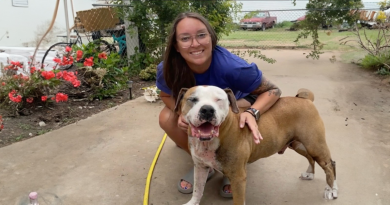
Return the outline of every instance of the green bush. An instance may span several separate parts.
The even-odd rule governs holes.
[[[362,59],[361,64],[362,67],[367,69],[374,70],[378,70],[385,66],[383,65],[385,64],[390,65],[390,53],[386,52],[384,52],[375,56],[370,54],[367,55]]]
[[[141,79],[147,81],[156,80],[157,70],[157,65],[153,64],[150,65],[146,68],[143,70],[142,69],[139,75]]]
[[[383,76],[390,76],[390,70],[386,68],[383,67],[381,68],[377,71],[376,70],[375,74]]]
[[[297,22],[293,23],[290,27],[290,30],[295,31],[300,30],[302,27],[300,23],[301,22]]]
[[[82,59],[91,58],[93,62],[90,66],[86,66],[85,61],[76,63],[78,69],[84,78],[83,83],[87,86],[91,88],[91,93],[88,97],[91,99],[101,99],[114,96],[118,92],[126,87],[128,79],[129,78],[128,73],[127,60],[122,58],[121,58],[120,54],[112,52],[110,53],[101,52],[96,48],[96,44],[93,42],[91,42],[86,45],[82,45],[81,47],[75,46],[72,48],[75,50],[82,50]]]
[[[131,54],[129,61],[132,63],[130,63],[128,73],[131,77],[140,75],[140,72],[146,67],[153,65],[155,66],[155,63],[159,62],[161,60],[152,56],[156,56],[157,55],[152,55],[148,53],[143,53],[139,52],[137,48],[136,48],[135,52],[132,56]]]
[[[295,23],[293,23],[289,21],[284,21],[280,23],[277,23],[275,26],[275,28],[289,28]]]

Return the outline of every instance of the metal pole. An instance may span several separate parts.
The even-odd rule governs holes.
[[[66,35],[67,33],[66,37],[67,35],[66,39],[66,42],[69,43],[70,41],[69,42],[70,38],[69,23],[68,13],[67,0],[64,0],[64,7],[65,13],[66,29]]]
[[[138,29],[133,23],[128,20],[128,14],[126,14],[124,19],[125,27],[127,51],[127,55],[128,59],[130,59],[130,56],[135,54],[135,47],[139,47],[138,30]],[[124,5],[130,5],[131,3],[131,1],[129,0],[125,0],[123,1]],[[130,6],[128,12],[133,12],[133,8],[134,7]],[[129,60],[129,64],[131,63],[130,60]],[[130,32],[131,29],[131,34]]]

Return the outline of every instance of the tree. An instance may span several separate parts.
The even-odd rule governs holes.
[[[133,12],[130,12],[123,7],[117,11],[122,18],[126,18],[133,23],[138,29],[140,40],[145,44],[145,48],[142,48],[142,52],[138,52],[134,55],[132,57],[133,64],[140,65],[144,68],[150,64],[162,60],[165,47],[166,41],[171,24],[175,18],[179,13],[191,11],[200,13],[207,18],[219,37],[224,34],[227,35],[233,31],[233,19],[237,17],[237,13],[241,10],[242,4],[235,1],[223,0],[148,0],[132,0],[131,3]],[[120,4],[124,3],[121,1],[116,1],[116,3]],[[142,61],[137,63],[133,61]],[[137,51],[141,51],[139,47]]]
[[[323,48],[323,44],[319,41],[318,30],[322,25],[329,25],[340,24],[346,22],[352,25],[356,22],[356,15],[352,15],[350,11],[354,9],[358,9],[363,7],[361,0],[309,0],[306,6],[307,10],[306,17],[304,21],[300,22],[300,27],[303,31],[299,34],[295,42],[297,42],[302,38],[306,38],[311,35],[313,41],[312,45],[314,49],[305,57],[309,58],[318,59],[320,54],[323,53],[321,50]],[[296,0],[293,1],[294,4]]]

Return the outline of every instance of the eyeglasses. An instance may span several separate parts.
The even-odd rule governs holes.
[[[210,43],[209,33],[199,33],[195,35],[187,35],[179,36],[178,42],[179,42],[182,48],[188,48],[192,46],[193,44],[193,40],[195,36],[196,41],[201,45],[206,45]]]

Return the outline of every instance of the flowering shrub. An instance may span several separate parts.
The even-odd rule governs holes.
[[[9,76],[3,76],[0,81],[1,82],[0,91],[0,106],[10,108],[15,111],[21,110],[29,104],[31,104],[34,102],[47,102],[49,97],[49,99],[57,102],[63,102],[67,100],[66,94],[60,93],[56,93],[58,87],[62,82],[66,82],[71,83],[74,87],[78,87],[80,84],[80,82],[75,75],[74,72],[61,71],[57,70],[48,71],[40,70],[36,70],[32,72],[30,76],[26,76],[21,74],[17,75]]]
[[[30,66],[30,73],[28,73],[24,70],[18,75],[17,71],[24,68],[23,64],[19,62],[15,62],[11,61],[10,64],[0,69],[3,75],[0,79],[0,106],[17,112],[35,102],[36,103],[38,102],[46,104],[48,102],[65,102],[68,98],[66,94],[62,93],[58,93],[58,87],[63,83],[69,83],[75,87],[79,87],[81,83],[77,78],[75,72],[62,71],[56,69],[49,71],[42,69],[38,69],[34,66]],[[61,59],[54,59],[59,65],[68,65],[73,63],[73,59],[71,55],[71,48],[66,48],[69,55],[65,56]]]
[[[29,72],[26,72],[25,65],[19,62],[10,61],[8,65],[1,67],[2,76],[0,79],[0,106],[17,112],[35,103],[62,102],[66,102],[68,98],[67,94],[59,92],[59,86],[66,82],[75,88],[81,87],[81,82],[77,77],[79,71],[83,78],[83,82],[91,93],[88,97],[91,99],[98,98],[100,99],[112,96],[125,87],[128,79],[127,74],[127,67],[120,68],[124,63],[119,54],[115,53],[107,54],[103,52],[99,53],[93,43],[74,49],[66,47],[64,56],[52,59],[57,63],[52,70],[39,69],[39,66],[28,65]],[[72,72],[60,69],[71,68],[72,65],[77,65],[77,71]],[[22,69],[22,73],[18,74]]]
[[[79,68],[79,72],[82,72],[84,77],[84,81],[88,87],[92,88],[92,93],[89,97],[92,99],[96,98],[100,99],[113,96],[120,90],[125,88],[127,85],[128,77],[127,73],[128,69],[127,65],[127,61],[121,57],[118,53],[113,53],[97,52],[102,49],[98,46],[92,42],[90,43],[79,47],[75,46],[72,48],[81,54],[77,57],[80,59],[84,58],[85,60],[82,62],[76,62],[77,67]]]

